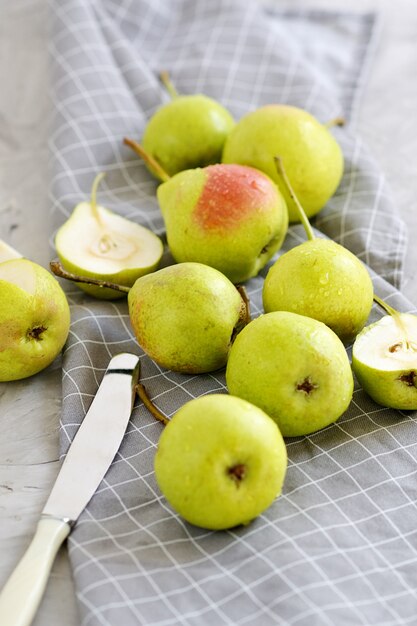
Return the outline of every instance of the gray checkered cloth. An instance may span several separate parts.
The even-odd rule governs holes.
[[[190,625],[195,626],[295,624],[301,625],[384,625],[415,624],[417,611],[416,438],[415,415],[379,407],[356,385],[352,404],[338,423],[307,437],[288,440],[289,467],[283,495],[251,525],[224,532],[211,532],[188,525],[171,509],[157,487],[153,471],[154,454],[162,428],[138,401],[116,459],[68,540],[82,625]],[[123,135],[140,137],[148,118],[167,97],[156,75],[162,69],[169,70],[180,93],[202,92],[220,100],[237,118],[263,104],[281,101],[306,108],[324,122],[339,114],[353,120],[374,40],[375,16],[316,12],[302,13],[262,9],[254,2],[210,0],[55,0],[52,5],[52,80],[56,115],[51,136],[53,225],[55,229],[89,193],[94,175],[100,171],[108,173],[98,197],[103,205],[163,235],[163,224],[155,197],[156,182],[122,142]],[[70,287],[72,326],[64,355],[61,448],[64,455],[93,398],[111,356],[123,350],[141,354],[142,379],[157,406],[170,417],[185,402],[202,394],[226,391],[223,371],[197,376],[180,375],[160,368],[141,351],[134,339],[125,302],[99,302]],[[350,126],[334,131],[343,149],[347,168],[338,191],[314,222],[316,228],[354,251],[371,269],[377,293],[401,310],[413,310],[399,293],[405,244],[404,226],[398,217],[381,173]],[[261,290],[267,270],[247,284],[254,316],[262,312]],[[284,250],[306,239],[301,226],[291,226]],[[382,313],[374,308],[371,319],[377,319]]]

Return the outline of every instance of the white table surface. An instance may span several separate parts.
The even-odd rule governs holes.
[[[33,260],[45,266],[49,263],[48,234],[47,141],[49,112],[47,58],[47,0],[0,0],[0,236]],[[359,110],[357,131],[371,148],[390,184],[394,199],[408,225],[409,243],[403,292],[412,302],[417,303],[417,247],[413,241],[417,236],[417,177],[415,156],[417,152],[417,1],[409,0],[292,0],[291,7],[298,7],[358,10],[377,9],[382,15],[381,34]],[[54,365],[28,381],[0,384],[0,589],[28,544],[58,469],[58,428],[61,396],[59,359]],[[65,546],[56,560],[44,600],[34,623],[38,626],[75,626],[80,624]]]

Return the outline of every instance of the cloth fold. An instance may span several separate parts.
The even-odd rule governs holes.
[[[417,592],[413,574],[417,559],[414,522],[416,510],[414,415],[379,407],[356,385],[352,405],[336,424],[310,436],[287,440],[289,466],[283,494],[266,512],[248,526],[216,533],[189,526],[172,510],[158,490],[153,473],[153,458],[162,426],[137,402],[121,447],[110,470],[70,536],[69,549],[83,625],[254,624],[410,624],[415,616]],[[103,170],[107,175],[98,199],[105,206],[163,235],[163,222],[155,197],[156,184],[144,167],[121,143],[125,135],[141,137],[146,121],[167,96],[157,77],[162,68],[169,70],[180,93],[202,92],[222,102],[236,118],[265,103],[284,102],[306,108],[324,122],[338,115],[354,116],[374,38],[376,20],[373,14],[277,10],[235,0],[192,1],[110,0],[56,0],[52,1],[52,79],[55,113],[51,142],[52,236],[78,202],[88,196],[94,175]],[[223,371],[192,377],[161,369],[140,350],[131,331],[126,301],[98,302],[74,288],[68,290],[72,315],[71,329],[63,360],[63,394],[61,451],[64,455],[95,394],[110,357],[123,350],[141,354],[142,381],[158,407],[170,417],[186,401],[203,394],[226,391]],[[313,222],[316,228],[354,251],[370,268],[377,293],[401,310],[414,310],[399,292],[405,244],[405,229],[396,212],[383,176],[350,125],[334,131],[346,157],[346,173],[335,196]],[[268,267],[247,284],[254,317],[262,312],[261,290]],[[282,252],[306,239],[300,225],[290,227]],[[372,320],[382,315],[374,306]]]

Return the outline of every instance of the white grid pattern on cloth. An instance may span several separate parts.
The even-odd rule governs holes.
[[[375,624],[396,626],[415,622],[417,590],[413,572],[417,561],[415,518],[417,445],[414,441],[415,415],[379,407],[356,385],[352,404],[338,423],[308,437],[287,440],[289,467],[283,495],[250,526],[216,534],[187,524],[169,507],[157,488],[153,471],[153,458],[162,427],[137,403],[116,459],[70,537],[69,547],[83,625],[146,624],[163,625]],[[88,195],[93,177],[99,170],[108,173],[98,197],[101,203],[163,235],[163,223],[154,194],[156,185],[142,164],[122,146],[123,135],[139,137],[149,116],[167,97],[156,76],[159,69],[169,69],[180,92],[202,91],[224,103],[236,117],[273,100],[307,107],[323,121],[354,110],[374,28],[374,16],[315,12],[264,12],[255,5],[228,0],[201,1],[101,0],[56,0],[52,2],[55,122],[51,135],[52,163],[52,211],[54,231],[67,217],[76,203]],[[133,338],[126,302],[97,302],[75,289],[68,290],[73,320],[64,356],[61,451],[64,455],[94,396],[110,357],[123,350],[140,354],[142,380],[157,406],[170,417],[187,400],[208,393],[226,392],[224,370],[203,376],[177,374],[160,368],[141,351]],[[412,308],[386,280],[399,287],[406,236],[380,172],[359,139],[346,129],[335,131],[345,154],[346,170],[339,190],[315,220],[315,227],[351,249],[372,268],[376,292],[402,311]],[[263,313],[261,293],[267,268],[247,285],[253,317]],[[292,226],[281,253],[306,239],[301,226]],[[372,320],[382,315],[374,306]]]

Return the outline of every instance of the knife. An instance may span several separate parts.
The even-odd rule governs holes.
[[[104,375],[103,379],[87,413],[72,442],[42,513],[33,540],[0,594],[0,624],[6,626],[28,626],[32,621],[42,598],[55,557],[61,545],[71,531],[79,516],[94,494],[110,466],[120,446],[133,408],[136,392],[136,385],[139,379],[139,359],[135,354],[123,353],[112,358]]]

